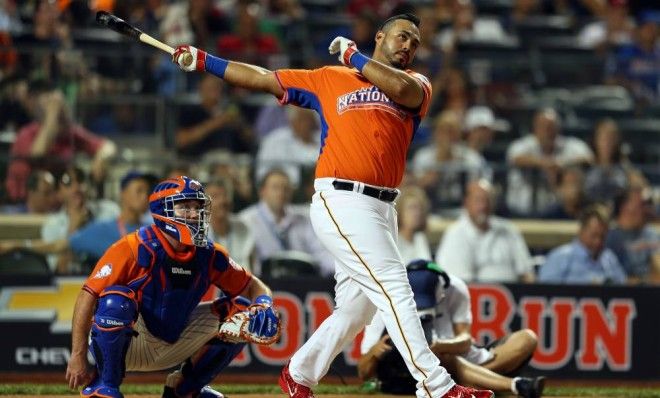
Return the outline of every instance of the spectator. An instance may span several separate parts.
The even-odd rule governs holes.
[[[584,182],[584,175],[581,169],[577,167],[568,167],[560,174],[558,187],[556,193],[558,201],[551,205],[538,216],[544,219],[551,219],[574,220],[578,219],[581,212],[586,202],[583,190]]]
[[[146,221],[144,216],[149,208],[149,195],[156,180],[154,176],[135,171],[130,171],[120,180],[120,213],[115,219],[107,220],[99,219],[92,221],[71,235],[68,240],[68,244],[75,255],[79,257],[84,256],[91,259],[90,265],[94,265],[110,246],[124,236],[152,223],[150,216]]]
[[[410,186],[402,190],[401,196],[397,197],[396,208],[398,215],[398,235],[397,246],[401,255],[402,259],[405,264],[415,259],[424,258],[431,258],[430,245],[426,233],[427,220],[429,215],[430,207],[430,202],[425,192],[419,188],[414,186]]]
[[[615,254],[605,244],[609,221],[609,217],[606,210],[601,206],[593,206],[586,209],[581,216],[579,222],[579,229],[577,237],[571,242],[554,249],[548,254],[545,262],[540,269],[538,278],[539,282],[548,283],[581,284],[623,284],[626,280],[626,275]]]
[[[450,67],[442,69],[433,80],[433,90],[431,107],[429,113],[435,115],[448,110],[453,112],[462,120],[471,104],[473,91],[470,86],[468,79],[464,71],[458,68]]]
[[[440,49],[435,39],[437,35],[440,25],[439,21],[446,16],[438,14],[438,11],[441,11],[443,0],[436,2],[436,7],[431,5],[418,7],[416,11],[420,18],[420,25],[425,27],[420,33],[420,43],[415,54],[416,58],[415,64],[418,72],[428,76],[432,80],[441,69],[443,59],[440,53]]]
[[[208,74],[203,76],[198,86],[199,105],[185,106],[180,109],[179,128],[175,136],[175,142],[178,153],[192,159],[197,159],[210,150],[219,149],[225,149],[235,152],[248,152],[251,146],[251,140],[249,130],[242,120],[239,109],[227,101],[223,101],[223,84],[221,80],[212,75]]]
[[[321,134],[319,127],[318,118],[312,110],[297,108],[287,108],[289,119],[289,126],[277,129],[264,138],[259,147],[256,159],[257,166],[256,171],[256,179],[260,181],[271,168],[279,168],[285,171],[294,186],[299,186],[305,174],[309,175],[313,170],[319,155],[319,149],[321,145]]]
[[[605,6],[605,12],[603,17],[586,25],[578,34],[578,43],[582,46],[599,49],[610,47],[616,47],[631,43],[635,28],[635,21],[629,14],[628,0],[608,0]]]
[[[469,108],[465,116],[464,125],[466,133],[466,141],[467,147],[478,153],[483,154],[485,149],[492,143],[494,132],[495,118],[491,109],[486,106],[474,106]]]
[[[546,108],[536,112],[533,122],[533,133],[512,142],[507,151],[507,162],[510,168],[508,175],[508,183],[506,203],[510,211],[516,216],[530,216],[541,212],[557,201],[554,193],[557,188],[561,171],[566,167],[588,164],[593,161],[593,154],[587,145],[578,138],[562,136],[559,116],[554,109]]]
[[[622,193],[616,198],[614,208],[614,215],[616,223],[609,231],[605,245],[615,253],[631,282],[645,282],[660,283],[660,237],[649,223],[646,210],[650,201],[648,189],[633,187]]]
[[[29,123],[31,119],[29,114],[28,105],[30,101],[28,94],[28,86],[27,82],[24,78],[14,75],[3,79],[0,75],[0,114],[3,115],[0,121],[0,131],[9,131],[14,132],[24,125]],[[0,59],[2,56],[2,51],[0,48]]]
[[[21,128],[10,150],[11,159],[7,173],[6,187],[11,200],[23,200],[26,195],[25,183],[33,166],[37,166],[48,170],[56,174],[63,169],[80,153],[84,153],[92,157],[92,174],[94,182],[103,182],[106,173],[108,161],[115,155],[116,147],[112,141],[99,137],[73,121],[70,110],[66,104],[62,92],[58,90],[51,90],[43,83],[36,83],[31,86],[30,95],[34,100],[34,111],[35,121]]]
[[[434,145],[421,148],[415,153],[412,163],[413,171],[420,186],[428,192],[434,213],[442,211],[449,214],[455,212],[463,196],[466,183],[481,178],[490,178],[492,173],[482,156],[460,142],[461,134],[461,126],[459,117],[451,111],[444,111],[436,120],[434,135],[435,141]]]
[[[176,160],[169,162],[166,166],[163,174],[165,179],[174,178],[181,176],[187,176],[192,175],[191,163],[183,160]]]
[[[14,205],[6,205],[2,207],[2,213],[9,214],[47,214],[56,211],[59,207],[59,202],[56,194],[55,180],[52,174],[47,171],[36,169],[31,172],[26,184],[27,196],[25,202]]]
[[[143,31],[154,36],[156,36],[160,34],[158,30],[165,15],[169,10],[169,5],[163,0],[150,0],[145,2],[135,2],[132,6],[129,19],[132,25],[138,27]]]
[[[270,133],[279,128],[288,126],[289,122],[286,107],[282,107],[275,98],[269,98],[260,108],[254,121],[253,126],[254,133],[258,141],[260,141]]]
[[[408,264],[408,276],[422,324],[431,349],[455,380],[459,383],[492,390],[512,393],[517,396],[534,398],[541,397],[544,385],[544,377],[534,378],[512,377],[530,360],[537,345],[537,335],[529,329],[518,330],[483,347],[474,344],[470,331],[472,319],[469,289],[463,280],[444,271],[436,264],[423,258]],[[377,376],[383,393],[414,394],[415,381],[405,367],[399,353],[393,347],[381,318],[377,313],[370,324],[366,326],[361,346],[362,355],[358,363],[358,373],[362,380]]]
[[[65,255],[70,252],[74,258],[81,261],[77,263],[63,265],[57,269],[59,273],[86,272],[92,268],[81,270],[73,267],[74,264],[92,267],[111,245],[120,238],[152,222],[150,214],[147,221],[142,221],[149,205],[148,198],[155,177],[133,171],[126,174],[120,182],[120,213],[116,219],[97,219],[89,222],[68,236],[53,240],[13,241],[7,242],[2,246],[2,250],[25,247],[45,255],[64,255],[64,259],[69,257]],[[70,267],[65,269],[65,265]]]
[[[211,180],[216,179],[225,179],[231,184],[232,188],[233,203],[232,207],[233,211],[238,212],[253,204],[256,200],[253,179],[252,164],[253,160],[251,156],[245,155],[238,156],[228,152],[215,152],[210,160],[210,168],[209,177]]]
[[[215,6],[213,1],[207,0],[190,0],[172,3],[168,5],[160,23],[160,35],[166,43],[174,46],[182,44],[189,44],[199,46],[203,48],[208,48],[212,45],[214,37],[219,33],[228,31],[229,22],[220,10]]]
[[[268,64],[267,56],[275,54],[280,50],[277,38],[273,35],[268,33],[262,32],[259,25],[260,22],[258,13],[259,9],[253,0],[238,0],[236,4],[236,14],[233,32],[224,34],[219,37],[217,41],[217,49],[218,53],[223,54],[230,58],[249,63],[264,63]]]
[[[639,25],[635,31],[634,42],[620,47],[609,59],[607,67],[608,82],[624,86],[631,90],[638,102],[642,106],[659,98],[660,90],[660,36],[658,26],[660,22],[660,11],[653,12],[649,11],[642,14],[639,20]]]
[[[464,201],[464,211],[456,221],[448,227],[437,250],[436,259],[447,271],[468,282],[534,282],[531,256],[522,235],[513,224],[506,220],[492,215],[492,209],[494,201],[492,185],[484,180],[470,182]]]
[[[342,25],[330,32],[315,44],[315,51],[318,58],[325,59],[330,57],[328,53],[327,44],[333,40],[336,36],[350,37],[356,44],[360,51],[366,55],[371,56],[375,47],[374,37],[378,28],[377,23],[377,17],[370,9],[364,9],[351,19],[350,25]]]
[[[86,174],[79,168],[71,166],[59,178],[58,193],[62,206],[60,211],[49,216],[42,227],[41,238],[46,243],[50,243],[68,238],[75,232],[93,220],[115,220],[120,214],[119,206],[114,202],[107,200],[92,200],[89,196],[89,186]],[[85,260],[84,258],[74,258],[69,250],[56,255],[49,255],[48,259],[51,270],[60,273],[79,272]]]
[[[243,210],[239,216],[250,228],[256,240],[256,250],[258,262],[255,272],[259,275],[261,263],[273,256],[284,251],[297,251],[304,252],[312,256],[320,266],[320,270],[323,275],[328,276],[334,274],[334,261],[321,245],[314,235],[311,223],[308,216],[296,212],[290,205],[292,192],[291,183],[287,174],[280,169],[273,169],[263,177],[259,191],[259,202]]]
[[[454,16],[452,25],[440,32],[436,40],[445,55],[452,58],[456,51],[456,46],[459,42],[472,40],[490,42],[496,42],[504,39],[506,35],[499,21],[495,18],[483,17],[479,17],[472,0],[457,0],[454,4]]]
[[[541,0],[514,0],[512,7],[511,12],[509,16],[507,25],[509,30],[515,30],[515,25],[526,20],[531,16],[541,15],[543,11]]]
[[[630,182],[631,178],[630,174],[635,172],[623,152],[620,132],[616,121],[608,118],[600,121],[595,125],[592,146],[595,156],[595,161],[586,174],[584,190],[589,201],[609,203],[618,195],[624,191]]]
[[[211,211],[208,235],[215,242],[220,244],[227,249],[233,259],[240,265],[249,270],[253,268],[252,265],[256,258],[255,251],[255,238],[248,226],[242,221],[232,214],[233,188],[229,180],[216,178],[205,184],[205,191],[211,200]]]

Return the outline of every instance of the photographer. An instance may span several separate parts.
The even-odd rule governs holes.
[[[525,398],[539,398],[543,392],[545,378],[509,377],[504,375],[516,374],[531,358],[537,344],[536,334],[528,329],[517,331],[484,347],[475,345],[470,334],[470,328],[472,320],[469,291],[466,284],[460,279],[443,271],[436,263],[425,260],[416,260],[407,265],[408,275],[423,328],[431,349],[458,383],[496,391],[511,392]],[[400,355],[391,342],[380,317],[376,315],[370,325],[366,326],[361,348],[362,355],[358,363],[358,374],[361,379],[377,378],[381,391],[390,394],[414,394],[415,382],[404,365]]]

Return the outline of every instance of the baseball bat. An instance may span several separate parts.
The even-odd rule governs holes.
[[[131,25],[122,19],[112,14],[105,11],[98,11],[96,15],[96,22],[105,27],[126,36],[152,46],[170,54],[170,55],[174,53],[175,49],[168,45],[143,32],[137,28]],[[184,65],[189,66],[192,62],[192,54],[189,53],[185,54],[183,59]]]

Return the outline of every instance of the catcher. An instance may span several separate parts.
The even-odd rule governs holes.
[[[109,248],[93,270],[80,292],[75,305],[72,329],[72,351],[65,376],[71,388],[82,386],[81,397],[123,397],[119,389],[126,371],[157,371],[181,365],[177,370],[167,376],[163,397],[224,397],[207,386],[232,360],[247,343],[272,344],[280,335],[280,320],[272,305],[271,290],[260,280],[231,259],[225,249],[207,238],[210,202],[201,184],[195,180],[183,176],[165,180],[158,184],[149,198],[154,224],[128,234]],[[211,284],[221,289],[224,296],[212,302],[199,302]],[[87,360],[88,347],[95,359],[96,369],[90,367]]]

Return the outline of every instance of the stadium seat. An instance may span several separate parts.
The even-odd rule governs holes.
[[[46,257],[33,251],[24,249],[16,249],[0,255],[0,275],[45,276],[51,274]]]
[[[536,44],[538,40],[548,39],[548,37],[557,38],[572,37],[575,33],[572,17],[565,16],[540,16],[529,16],[520,21],[516,22],[513,28],[516,33],[526,47]]]
[[[292,277],[320,277],[319,267],[313,257],[306,253],[298,251],[284,251],[270,257],[262,262],[261,277],[268,279],[274,279]]]
[[[563,37],[551,36],[546,38],[540,37],[535,40],[532,51],[538,59],[540,67],[544,77],[542,81],[537,82],[540,86],[563,87],[570,87],[599,84],[603,81],[605,60],[591,49],[577,45],[575,37]]]

